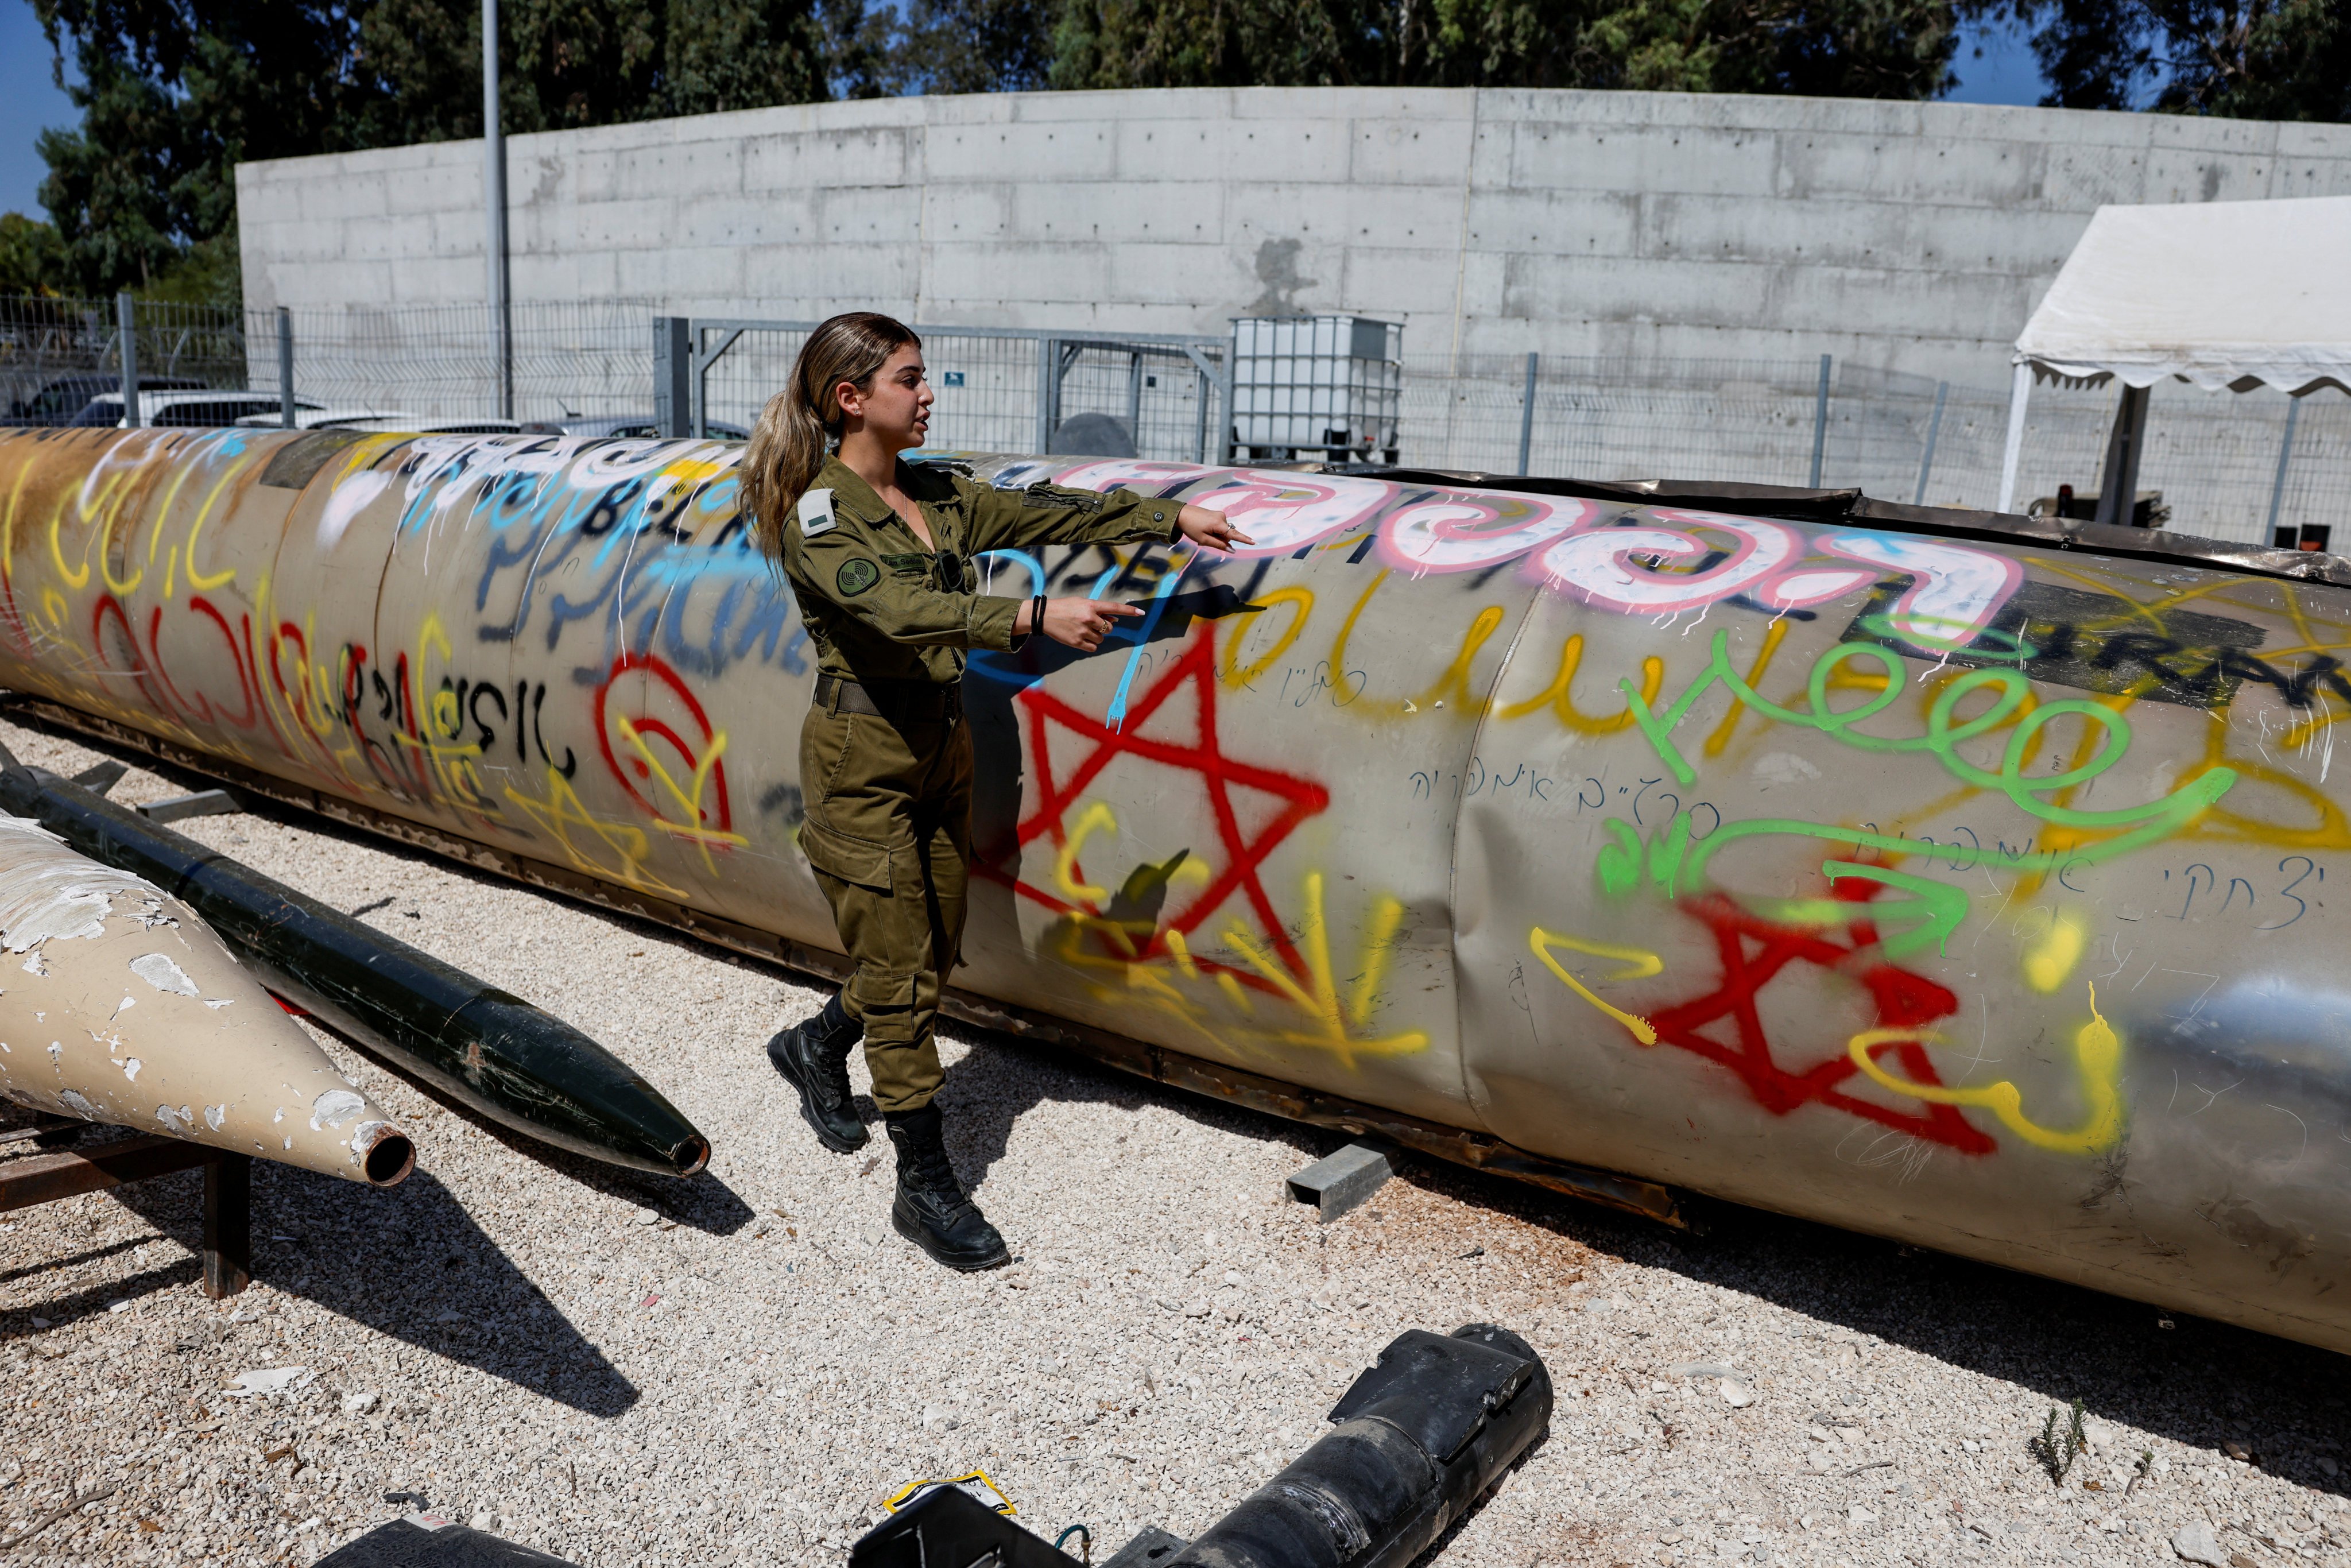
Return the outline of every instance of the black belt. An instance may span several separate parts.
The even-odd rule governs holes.
[[[871,686],[820,671],[813,697],[817,706],[831,711],[882,717],[895,722],[951,722],[961,715],[960,684],[945,685],[925,682],[892,682]]]

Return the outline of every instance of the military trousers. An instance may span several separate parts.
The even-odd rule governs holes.
[[[845,1012],[861,1023],[876,1108],[886,1113],[914,1111],[928,1103],[943,1082],[934,1030],[942,988],[959,958],[967,904],[974,764],[969,732],[961,717],[909,721],[812,706],[801,732],[800,764],[806,814],[799,841],[831,905],[842,945],[856,967],[841,996]]]

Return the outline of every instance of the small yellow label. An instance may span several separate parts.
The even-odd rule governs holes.
[[[982,1470],[975,1470],[964,1476],[947,1479],[921,1480],[908,1484],[884,1501],[884,1508],[893,1514],[935,1490],[942,1488],[960,1490],[1000,1515],[1016,1516],[1016,1507]]]

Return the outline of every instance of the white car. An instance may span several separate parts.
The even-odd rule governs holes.
[[[524,427],[517,421],[492,418],[429,416],[408,412],[343,408],[306,408],[298,402],[296,428],[303,430],[342,430],[371,434],[486,434],[520,433]],[[240,425],[259,428],[278,428],[281,423],[274,403],[269,413],[238,420]]]
[[[248,390],[199,389],[141,392],[138,398],[141,424],[157,427],[205,427],[258,423],[276,425],[281,417],[282,402],[279,393]],[[94,396],[68,423],[73,427],[121,427],[124,423],[124,404],[120,392]],[[318,411],[319,405],[295,399],[298,419],[305,410]]]

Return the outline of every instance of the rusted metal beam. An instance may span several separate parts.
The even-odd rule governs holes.
[[[141,1135],[78,1149],[0,1160],[0,1211],[20,1209],[198,1167],[204,1171],[200,1289],[207,1298],[223,1299],[245,1289],[251,1278],[251,1157],[161,1135]]]
[[[131,1183],[205,1165],[214,1154],[203,1146],[163,1135],[141,1135],[77,1150],[36,1155],[0,1162],[0,1211],[21,1208]]]

